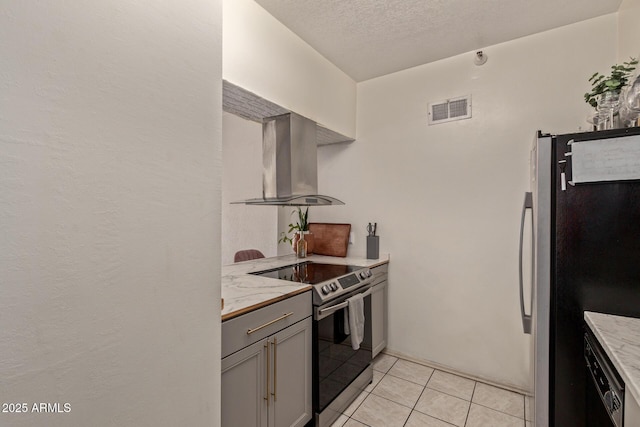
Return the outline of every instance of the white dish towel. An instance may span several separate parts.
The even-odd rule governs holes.
[[[347,310],[345,310],[345,332],[351,335],[351,342],[353,350],[357,350],[359,349],[364,337],[365,318],[364,313],[364,300],[361,294],[358,294],[346,300],[348,304]]]

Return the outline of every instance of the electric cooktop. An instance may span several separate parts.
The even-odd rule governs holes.
[[[334,279],[361,269],[362,267],[350,265],[339,265],[320,263],[309,261],[305,261],[297,264],[280,267],[262,271],[253,272],[249,274],[265,277],[315,285],[322,282]]]
[[[270,278],[295,282],[313,285],[314,293],[313,300],[315,305],[319,305],[346,293],[350,292],[368,283],[372,280],[372,272],[366,267],[350,265],[340,265],[320,263],[311,261],[307,261],[299,263],[261,271],[251,272],[250,274]]]

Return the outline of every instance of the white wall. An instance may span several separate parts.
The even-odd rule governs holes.
[[[355,82],[252,0],[223,0],[223,77],[234,84],[252,92],[281,106],[318,122],[333,130],[349,137],[355,136],[356,92]]]
[[[618,38],[618,64],[628,60],[629,57],[640,58],[640,0],[623,0],[618,13],[618,23],[619,27]]]
[[[528,388],[529,340],[522,332],[518,300],[518,255],[519,221],[524,192],[528,190],[528,157],[536,129],[557,133],[587,129],[585,118],[590,109],[581,96],[589,87],[587,79],[596,70],[610,66],[615,61],[616,15],[614,14],[486,48],[489,60],[483,67],[473,65],[473,52],[403,71],[358,84],[357,141],[351,144],[319,148],[319,190],[347,202],[345,206],[313,208],[313,221],[351,222],[357,240],[350,253],[365,254],[365,229],[367,222],[377,222],[382,252],[390,252],[389,349],[493,381],[523,389]],[[472,93],[473,117],[466,121],[427,126],[428,102]]]
[[[262,128],[261,124],[243,119],[229,113],[223,113],[223,158],[222,181],[222,264],[231,264],[236,251],[246,249],[258,249],[267,257],[277,255],[278,223],[277,206],[252,206],[229,203],[262,196]]]
[[[105,2],[3,2],[0,18],[0,52],[2,75],[0,90],[0,287],[0,402],[41,403],[69,403],[71,412],[59,414],[0,414],[0,426],[219,426],[220,366],[220,279],[221,17],[220,0],[191,0],[176,2],[125,0]]]

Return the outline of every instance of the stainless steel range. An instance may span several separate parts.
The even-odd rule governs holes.
[[[371,383],[373,375],[371,364],[372,355],[371,316],[371,286],[373,282],[373,276],[369,268],[351,265],[337,265],[307,261],[302,263],[251,273],[260,276],[309,284],[313,286],[313,395],[314,421],[316,426],[321,427],[330,426],[361,392]],[[363,298],[364,332],[362,341],[357,347],[353,344],[347,316],[349,309],[349,299],[360,294]]]

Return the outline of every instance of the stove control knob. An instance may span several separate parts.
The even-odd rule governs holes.
[[[372,276],[372,272],[369,270],[367,270],[367,277],[371,277]]]
[[[331,290],[332,291],[334,292],[338,290],[338,287],[335,282],[331,282],[329,286]]]
[[[361,279],[365,279],[367,278],[366,271],[365,273],[364,271],[360,273],[360,277]]]
[[[328,286],[327,285],[323,285],[321,289],[322,294],[325,295],[329,294],[330,290]]]

